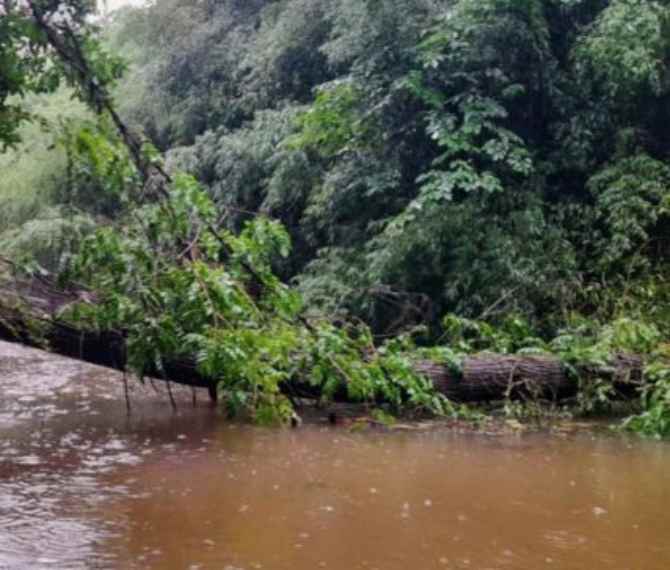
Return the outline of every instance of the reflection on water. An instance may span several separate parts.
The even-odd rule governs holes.
[[[197,408],[192,408],[190,392],[180,392],[180,413],[173,416],[165,399],[148,388],[134,390],[132,415],[127,418],[119,379],[96,369],[62,368],[53,382],[40,367],[40,354],[30,353],[31,359],[12,369],[6,356],[0,391],[0,569],[82,568],[145,569],[363,569],[367,570],[448,569],[665,569],[670,567],[670,445],[612,437],[584,435],[534,435],[493,437],[436,432],[354,434],[345,430],[311,426],[296,431],[266,430],[225,424],[201,395]],[[0,355],[16,357],[18,349],[0,345]]]

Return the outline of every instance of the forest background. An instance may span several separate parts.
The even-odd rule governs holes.
[[[621,349],[652,355],[654,389],[641,395],[647,404],[653,399],[669,431],[670,373],[656,359],[666,357],[670,326],[670,129],[670,2],[661,0],[163,0],[149,6],[124,8],[105,17],[97,35],[107,51],[122,58],[112,91],[118,111],[137,136],[151,141],[169,173],[188,172],[196,178],[211,202],[217,226],[238,236],[251,227],[255,245],[273,243],[267,269],[300,295],[301,311],[339,321],[366,323],[375,344],[407,334],[420,346],[446,345],[455,350],[560,351],[596,359]],[[71,271],[75,254],[92,234],[126,216],[131,208],[123,193],[135,182],[120,167],[124,160],[110,123],[73,96],[70,87],[55,85],[24,97],[21,106],[33,119],[16,131],[0,161],[0,249],[15,260],[29,255],[48,271]],[[258,219],[279,221],[283,230],[260,223]]]

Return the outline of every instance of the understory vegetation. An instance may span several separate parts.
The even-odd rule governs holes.
[[[286,421],[292,413],[291,386],[307,386],[326,399],[341,393],[372,405],[463,417],[470,412],[446,400],[412,365],[420,358],[442,359],[457,369],[468,354],[556,355],[581,389],[570,410],[588,414],[616,412],[616,387],[583,370],[607,369],[616,354],[636,354],[644,359],[644,374],[627,428],[649,435],[670,435],[670,130],[670,2],[663,0],[163,0],[141,8],[125,8],[94,24],[87,2],[26,0],[0,8],[0,146],[0,253],[88,288],[96,301],[77,304],[63,316],[99,330],[123,330],[134,370],[164,370],[166,362],[196,354],[198,371],[218,382],[222,401],[234,412],[265,422]],[[508,414],[529,413],[511,401],[504,404]]]

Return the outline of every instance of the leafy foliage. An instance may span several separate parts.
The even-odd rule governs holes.
[[[102,305],[77,309],[95,325],[127,330],[138,370],[160,370],[166,360],[196,351],[202,371],[218,382],[232,408],[269,420],[286,417],[289,407],[280,388],[287,383],[314,383],[329,396],[344,388],[353,397],[445,412],[448,408],[411,369],[402,333],[425,325],[421,344],[438,343],[441,355],[456,366],[463,354],[478,350],[558,354],[582,384],[582,410],[606,409],[612,396],[607,380],[589,378],[575,363],[601,367],[618,350],[654,355],[669,333],[670,154],[669,3],[659,0],[267,0],[212,2],[171,0],[123,10],[106,22],[104,50],[85,1],[17,2],[0,20],[0,144],[17,146],[22,121],[36,114],[22,95],[55,91],[59,83],[68,83],[76,97],[104,115],[99,122],[81,116],[52,131],[59,147],[32,177],[0,184],[0,205],[10,196],[13,210],[2,208],[10,247],[23,251],[41,223],[85,244],[76,262],[59,253],[60,265],[101,293]],[[661,432],[667,410],[663,372],[650,367],[643,405],[655,413],[630,425]],[[159,155],[140,133],[165,152],[174,183],[161,194],[144,175],[152,169],[163,177]],[[134,123],[119,139],[110,96],[115,85],[121,111]],[[41,201],[78,223],[70,226],[40,212]],[[36,190],[23,202],[15,197],[26,183]],[[45,22],[56,32],[56,43],[46,35]],[[127,67],[109,51],[127,56]],[[101,227],[89,236],[91,219]]]
[[[249,222],[239,235],[216,229],[216,210],[212,201],[191,176],[177,176],[166,200],[156,204],[138,204],[119,229],[103,228],[84,240],[81,250],[64,279],[86,283],[97,295],[95,304],[77,304],[65,317],[104,330],[120,330],[127,339],[129,364],[142,375],[152,370],[164,374],[167,363],[196,354],[198,370],[218,386],[219,393],[232,414],[249,416],[262,423],[288,422],[293,409],[282,388],[295,383],[314,386],[325,397],[332,397],[343,388],[351,399],[371,403],[384,401],[399,410],[405,407],[437,413],[447,413],[447,402],[435,393],[430,383],[413,372],[409,358],[394,343],[375,349],[370,332],[366,327],[336,327],[327,320],[311,323],[301,318],[302,302],[299,295],[276,279],[270,267],[274,256],[289,254],[289,238],[280,225],[262,217]]]
[[[630,418],[624,424],[626,428],[649,436],[660,437],[667,437],[670,433],[670,369],[667,362],[659,362],[649,365],[645,373],[651,382],[647,387],[643,395],[643,405],[644,411],[638,415]]]
[[[630,104],[648,95],[659,96],[667,92],[670,85],[665,63],[670,52],[670,12],[666,2],[634,0],[613,0],[598,16],[589,33],[577,42],[575,54],[579,64],[578,71],[593,74],[596,81],[602,82],[609,96],[619,103]]]
[[[588,185],[596,200],[596,212],[602,220],[605,231],[599,246],[599,257],[605,269],[615,267],[619,271],[636,269],[633,264],[647,264],[651,261],[644,251],[649,245],[657,225],[668,212],[666,205],[670,199],[670,167],[662,161],[656,160],[645,154],[627,157],[604,169],[589,180]]]

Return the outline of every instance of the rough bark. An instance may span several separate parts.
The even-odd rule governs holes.
[[[483,353],[465,358],[461,371],[456,371],[444,364],[425,361],[417,363],[416,369],[431,379],[438,390],[454,401],[469,402],[499,400],[507,397],[536,398],[559,400],[576,396],[580,385],[556,356],[534,356],[502,355]],[[613,356],[607,366],[593,368],[586,365],[578,366],[581,376],[585,378],[600,378],[612,380],[615,386],[622,396],[634,394],[642,381],[643,360],[640,356],[619,354]]]

